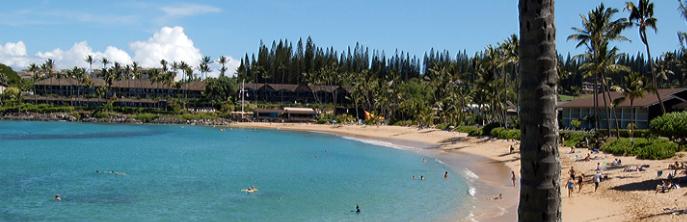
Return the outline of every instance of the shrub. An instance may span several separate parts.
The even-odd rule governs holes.
[[[450,124],[446,123],[441,123],[437,125],[436,126],[437,129],[446,130],[448,129]]]
[[[69,106],[56,106],[45,104],[40,104],[36,105],[32,104],[23,104],[19,105],[12,105],[4,106],[0,107],[0,112],[25,112],[44,113],[48,113],[63,112],[68,113],[73,112],[76,108]]]
[[[595,137],[594,136],[592,132],[584,131],[560,131],[560,135],[563,139],[563,145],[567,147],[573,147],[588,148],[586,143],[584,138],[588,138],[591,143],[591,138]]]
[[[520,130],[518,129],[507,129],[499,127],[495,128],[490,131],[490,135],[499,139],[510,139],[519,140],[520,138]]]
[[[577,119],[573,119],[573,121],[572,119],[570,125],[574,127],[572,128],[578,129],[580,128],[582,123],[581,121]]]
[[[325,113],[320,115],[319,115],[316,121],[317,124],[327,124],[331,123],[331,121],[335,119],[335,116],[332,114]]]
[[[675,141],[679,143],[684,144],[687,137],[687,112],[674,112],[672,113],[668,113],[654,119],[650,122],[650,126],[655,133],[662,136],[670,138]]]
[[[493,122],[484,126],[482,131],[485,132],[482,134],[490,134],[491,131],[495,128],[501,127],[501,124],[499,123]]]
[[[483,129],[479,127],[475,126],[460,126],[455,129],[459,132],[467,133],[468,135],[469,136],[478,137],[483,135]]]
[[[637,158],[642,159],[652,159],[652,160],[672,158],[678,150],[677,144],[667,140],[653,139],[651,143],[647,144],[644,148],[639,150],[637,153]]]
[[[336,116],[336,120],[338,123],[345,124],[351,124],[356,122],[356,118],[351,115],[347,114],[341,114],[343,115],[338,115]]]
[[[401,120],[394,122],[393,125],[398,126],[411,126],[415,125],[415,124],[413,120]]]
[[[114,113],[107,111],[95,111],[92,116],[95,118],[100,119],[106,119],[110,118],[115,115]]]
[[[661,159],[665,159],[673,157],[678,150],[678,145],[665,139],[653,138],[637,138],[633,139],[627,138],[622,138],[618,139],[611,139],[601,146],[602,151],[616,155],[627,156],[636,156],[640,159],[650,159],[654,160]]]
[[[655,137],[654,133],[650,130],[645,129],[633,130],[630,134],[630,130],[626,129],[620,129],[620,137]],[[596,132],[598,136],[603,137],[609,136],[608,131],[607,129],[597,129]],[[612,129],[610,134],[611,138],[616,136],[616,130]]]
[[[137,114],[133,114],[131,117],[134,119],[144,122],[150,122],[159,118],[159,115],[151,113],[139,113]]]

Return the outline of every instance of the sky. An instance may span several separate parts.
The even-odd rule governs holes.
[[[381,49],[390,54],[397,50],[420,56],[429,49],[448,50],[453,54],[462,50],[473,53],[504,40],[511,34],[518,33],[517,0],[429,0],[425,1],[387,0],[276,0],[175,1],[157,0],[150,1],[132,0],[108,1],[104,0],[24,0],[3,2],[0,12],[0,62],[21,70],[30,63],[39,63],[48,58],[55,59],[58,67],[87,66],[83,59],[87,54],[124,63],[137,62],[145,67],[156,66],[161,59],[172,61],[184,60],[191,64],[198,64],[201,57],[205,55],[216,58],[222,55],[230,58],[229,67],[236,68],[243,54],[256,52],[261,40],[268,44],[275,40],[286,39],[293,41],[311,36],[318,46],[331,46],[340,51],[359,43],[373,49]],[[575,49],[575,43],[566,41],[566,37],[572,33],[571,27],[581,27],[580,17],[601,3],[620,9],[618,16],[627,16],[623,0],[557,0],[556,5],[557,47],[562,54],[579,54],[583,49]],[[655,0],[655,15],[658,19],[658,33],[650,32],[649,37],[654,56],[677,49],[679,45],[676,32],[687,31],[687,23],[679,16],[677,0]],[[623,32],[631,41],[616,44],[622,51],[633,54],[645,50],[638,37],[638,30],[633,28]]]

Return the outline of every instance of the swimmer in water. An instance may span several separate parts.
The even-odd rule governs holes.
[[[424,176],[420,176],[420,180],[424,180]]]
[[[58,202],[62,200],[61,196],[59,195],[61,194],[56,194],[54,197],[54,201]]]
[[[448,178],[448,173],[446,170],[443,177],[445,178],[443,179],[446,179]]]
[[[356,214],[360,214],[361,212],[360,207],[359,209],[359,205],[356,204],[356,208],[355,212]]]

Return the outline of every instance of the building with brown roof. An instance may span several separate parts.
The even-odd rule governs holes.
[[[635,99],[631,101],[620,93],[616,92],[607,92],[599,95],[597,100],[599,127],[603,129],[608,127],[608,122],[606,110],[603,100],[602,95],[606,96],[610,95],[611,99],[607,103],[612,109],[610,120],[611,128],[615,128],[617,118],[620,128],[626,128],[629,123],[635,122],[638,129],[644,129],[649,128],[649,121],[656,117],[661,115],[661,107],[658,99],[654,92],[647,92],[643,97]],[[581,122],[581,128],[586,129],[591,129],[595,127],[595,120],[594,111],[595,103],[593,95],[587,95],[558,105],[559,111],[559,119],[560,123],[563,128],[574,128],[571,124],[571,120],[577,120]],[[687,88],[675,88],[671,89],[659,89],[658,91],[668,112],[684,110],[683,105],[687,100]]]
[[[166,98],[175,97],[179,98],[188,96],[188,98],[200,98],[205,89],[205,83],[201,81],[196,81],[188,83],[174,84],[168,84],[155,82],[145,79],[136,79],[134,80],[120,80],[114,81],[106,93],[110,97],[145,98]],[[102,87],[107,88],[106,82],[101,79],[93,79],[84,82],[71,78],[50,78],[37,81],[34,85],[34,94],[41,96],[83,97],[95,96],[97,88]]]
[[[324,103],[345,104],[349,103],[346,97],[348,95],[346,90],[339,86],[331,85],[312,85],[298,84],[246,83],[245,88],[246,95],[245,99],[249,101],[292,104],[295,103]]]

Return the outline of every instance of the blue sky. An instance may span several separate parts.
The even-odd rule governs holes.
[[[25,0],[4,2],[0,11],[0,47],[0,62],[22,55],[16,51],[16,43],[21,41],[26,50],[25,57],[33,59],[52,57],[61,57],[65,64],[77,63],[66,58],[76,43],[104,56],[117,55],[124,56],[120,61],[129,61],[123,53],[127,53],[131,60],[137,60],[146,55],[155,55],[158,48],[166,48],[168,56],[198,53],[214,57],[225,55],[238,59],[247,52],[255,52],[259,41],[269,42],[284,38],[295,40],[311,36],[320,46],[333,46],[339,50],[359,42],[373,49],[382,49],[390,53],[397,49],[420,55],[431,48],[449,50],[453,53],[464,49],[471,53],[504,39],[510,34],[518,32],[517,0],[468,1],[464,0],[411,1],[397,0],[349,0],[345,1],[319,0],[187,1],[139,1],[135,0],[103,1],[80,0],[76,1]],[[623,7],[625,1],[619,0],[596,1],[592,0],[557,0],[558,49],[562,53],[580,53],[573,42],[568,42],[564,39],[571,33],[571,27],[580,25],[579,15],[587,12],[602,2],[617,8]],[[671,51],[679,47],[676,32],[682,30],[687,32],[687,25],[677,12],[678,0],[656,0],[656,16],[659,20],[659,32],[649,36],[653,49],[657,52]],[[624,34],[634,42],[618,44],[622,51],[632,53],[643,50],[636,29],[629,29]],[[164,45],[171,39],[181,38],[181,44],[194,43],[180,50]],[[162,27],[179,27],[184,29],[166,32],[162,34]],[[140,42],[137,48],[132,47],[133,42]],[[197,58],[193,56],[181,57],[191,59]],[[23,65],[15,58],[15,64]],[[627,16],[622,9],[620,15]],[[114,48],[108,52],[107,46]],[[154,35],[159,35],[155,41]]]

